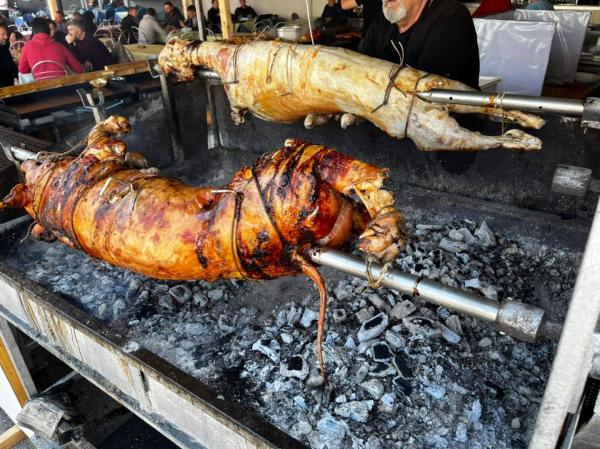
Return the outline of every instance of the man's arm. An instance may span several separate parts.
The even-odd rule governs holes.
[[[84,67],[73,54],[73,53],[63,46],[61,44],[61,51],[64,55],[67,62],[67,64],[72,71],[76,73],[83,73],[84,71]]]
[[[162,27],[156,21],[152,21],[151,24],[154,33],[160,37],[160,41],[163,42],[166,40],[166,34]]]
[[[18,71],[24,74],[29,73],[31,72],[31,68],[28,61],[28,49],[27,45],[25,45],[22,50],[21,57],[19,63]]]
[[[84,60],[82,60],[82,57],[78,48],[76,45],[76,43],[70,35],[66,36],[67,47],[70,52],[82,65],[84,62]]]
[[[422,70],[444,76],[467,84],[474,88],[478,88],[479,64],[479,55],[477,43],[477,38],[471,16],[453,13],[439,19],[428,34],[419,57],[418,67]]]
[[[94,37],[95,41],[96,50],[103,60],[103,65],[108,65],[112,64],[113,60],[113,56],[112,55],[105,45],[99,40],[95,38]]]

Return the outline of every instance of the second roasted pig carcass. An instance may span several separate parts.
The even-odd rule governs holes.
[[[86,149],[77,157],[50,155],[38,162],[31,160],[21,164],[26,182],[16,185],[1,203],[0,207],[23,207],[34,220],[33,236],[47,241],[58,240],[95,258],[158,279],[187,280],[247,279],[259,280],[303,273],[314,281],[320,293],[320,315],[318,329],[318,352],[323,374],[322,343],[327,295],[323,279],[307,257],[309,250],[322,246],[341,247],[360,233],[356,246],[371,258],[383,262],[393,261],[406,242],[402,216],[393,207],[394,197],[382,187],[387,171],[349,157],[330,148],[289,139],[283,148],[263,156],[253,165],[240,169],[228,185],[217,187],[195,187],[186,185],[176,179],[160,176],[156,169],[139,169],[140,157],[131,158],[120,138],[131,130],[127,119],[114,116],[95,127],[88,137]]]
[[[442,105],[420,99],[416,94],[434,89],[474,90],[462,83],[339,48],[291,44],[271,41],[256,41],[239,45],[222,42],[188,41],[176,38],[169,41],[159,57],[159,65],[165,74],[175,74],[181,81],[194,78],[194,68],[204,68],[217,72],[223,82],[233,110],[232,116],[240,123],[246,110],[265,120],[286,123],[303,120],[308,128],[326,122],[330,117],[341,114],[340,122],[344,128],[360,119],[366,119],[394,137],[410,137],[420,150],[485,150],[499,147],[518,150],[536,150],[541,148],[541,140],[518,129],[512,129],[499,136],[484,135],[462,128],[449,113],[481,113],[526,127],[540,128],[544,122],[538,117],[517,111],[507,111],[497,108],[466,106],[455,104]]]

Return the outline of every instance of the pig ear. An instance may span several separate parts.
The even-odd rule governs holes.
[[[21,183],[14,186],[10,192],[0,203],[0,208],[6,207],[19,208],[24,208],[28,206],[31,202],[31,196],[28,188],[26,184]]]

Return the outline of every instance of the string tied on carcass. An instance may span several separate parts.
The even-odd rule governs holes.
[[[73,146],[69,149],[63,152],[57,152],[41,151],[36,154],[35,162],[39,164],[48,161],[54,161],[59,160],[76,152],[84,147],[87,139],[86,137],[78,142]]]
[[[235,199],[235,212],[232,223],[231,234],[232,249],[234,261],[237,269],[242,276],[247,277],[247,272],[243,267],[241,262],[239,258],[238,250],[237,237],[237,232],[243,197],[243,193],[230,189],[215,189],[210,192],[216,194],[233,194]]]
[[[430,75],[426,74],[419,77],[416,81],[413,87],[413,90],[409,106],[407,113],[406,118],[404,129],[404,133],[402,138],[406,138],[408,134],[408,129],[416,96],[418,86],[421,80]]]
[[[381,104],[371,111],[371,113],[374,113],[384,106],[386,106],[388,103],[392,88],[395,86],[395,81],[403,67],[402,65],[394,65],[390,71],[389,76],[389,81],[385,91],[384,98]]]
[[[293,59],[296,53],[296,46],[289,46],[287,55],[286,60],[286,75],[288,86],[288,91],[281,96],[287,96],[293,94],[292,83],[292,79],[293,73],[291,67],[293,63]]]
[[[25,235],[19,242],[20,243],[24,243],[31,234],[31,232],[36,223],[36,221],[33,221],[29,226]]]
[[[237,61],[239,53],[240,50],[243,45],[237,45],[234,50],[232,59],[230,63],[232,65],[233,71],[233,81],[226,81],[222,82],[223,85],[234,84],[238,84],[238,76],[237,65],[238,67]]]
[[[268,85],[272,80],[272,73],[274,66],[275,61],[278,55],[282,48],[282,46],[278,46],[273,55],[272,60],[271,57],[271,50],[269,51],[268,60],[267,58],[269,68],[268,69],[266,80],[265,80]]]
[[[420,294],[418,290],[418,286],[420,282],[424,279],[423,276],[419,276],[415,281],[415,282],[411,290],[411,294],[413,297],[417,297],[421,295]]]
[[[498,101],[499,107],[501,111],[501,133],[504,134],[505,130],[505,123],[506,119],[504,106],[503,103],[506,94],[505,92],[501,92],[498,97]]]
[[[381,287],[388,271],[392,264],[392,262],[388,262],[383,265],[380,270],[379,275],[376,279],[372,272],[372,265],[374,262],[378,262],[376,259],[369,255],[365,254],[366,274],[367,276],[368,286],[373,289],[377,289]]]

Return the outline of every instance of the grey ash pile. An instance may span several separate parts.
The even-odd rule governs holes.
[[[269,283],[231,282],[189,282],[181,284],[151,280],[101,264],[63,246],[27,243],[31,250],[21,251],[15,256],[31,278],[75,299],[90,313],[126,331],[132,339],[217,389],[221,394],[256,410],[260,415],[313,448],[526,448],[556,347],[549,339],[533,346],[495,332],[489,325],[425,303],[416,298],[385,289],[372,290],[365,281],[324,272],[330,292],[324,350],[330,386],[323,387],[315,351],[318,304],[316,292],[299,288],[309,281],[297,278],[298,291],[278,295],[276,289],[269,291]],[[498,300],[523,300],[551,310],[552,319],[562,319],[574,284],[580,255],[545,247],[534,242],[518,242],[494,233],[487,224],[461,220],[443,224],[409,224],[410,244],[396,262],[401,269]]]

